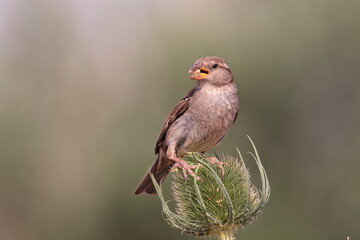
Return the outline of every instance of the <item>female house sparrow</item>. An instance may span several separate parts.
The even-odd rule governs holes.
[[[221,141],[235,121],[239,109],[239,105],[236,86],[230,69],[223,59],[216,57],[204,57],[197,60],[189,71],[191,79],[197,80],[197,86],[190,91],[175,107],[168,117],[163,127],[156,143],[155,152],[158,155],[156,160],[151,167],[150,171],[154,176],[158,183],[162,182],[170,171],[172,167],[181,167],[185,177],[189,174],[194,176],[192,169],[196,167],[188,164],[181,158],[189,152],[199,152],[203,153],[210,150]],[[156,194],[155,188],[151,180],[149,173],[147,173],[136,188],[134,194],[146,193],[149,194]]]

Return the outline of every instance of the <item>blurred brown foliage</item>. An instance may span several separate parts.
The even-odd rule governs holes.
[[[352,240],[359,238],[360,194],[360,126],[360,35],[359,18],[360,1],[352,0],[341,1],[311,0],[281,1],[204,1],[123,1],[119,0],[89,1],[1,0],[0,6],[0,239],[22,240],[55,239],[192,239],[167,227],[160,214],[160,203],[155,196],[133,196],[132,191],[154,158],[153,150],[157,135],[167,115],[175,104],[196,83],[188,79],[187,70],[197,58],[209,55],[217,55],[227,60],[238,82],[241,109],[237,122],[216,151],[236,154],[235,146],[244,151],[250,149],[244,135],[249,134],[257,145],[272,186],[272,196],[258,222],[238,233],[239,239],[344,239],[348,234]]]

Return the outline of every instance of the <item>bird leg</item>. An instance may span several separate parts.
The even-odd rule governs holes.
[[[195,165],[191,165],[189,164],[184,160],[180,158],[176,158],[171,160],[174,160],[176,162],[173,167],[174,168],[178,168],[182,169],[183,173],[185,178],[187,178],[188,174],[194,177],[195,175],[192,169],[196,168],[196,166]]]
[[[169,147],[167,152],[166,154],[168,158],[176,162],[175,163],[173,167],[174,168],[178,168],[182,169],[183,173],[185,178],[187,178],[188,174],[194,177],[195,175],[192,169],[196,168],[196,166],[188,164],[185,160],[182,159],[177,156],[174,149]]]
[[[222,176],[223,178],[225,174],[224,163],[225,162],[220,161],[218,158],[214,157],[209,157],[208,159],[210,163],[214,165],[218,165],[218,166],[222,171]]]

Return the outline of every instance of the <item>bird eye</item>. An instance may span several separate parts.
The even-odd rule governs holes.
[[[211,67],[213,68],[217,68],[218,66],[218,64],[215,64]]]

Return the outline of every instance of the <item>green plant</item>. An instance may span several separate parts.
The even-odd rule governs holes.
[[[268,179],[264,168],[261,163],[257,150],[252,140],[248,137],[254,149],[254,153],[250,153],[255,160],[259,169],[261,178],[262,186],[260,191],[250,182],[250,173],[246,167],[242,155],[238,149],[239,159],[233,157],[228,155],[223,155],[222,157],[197,153],[190,153],[185,158],[187,162],[197,165],[195,172],[195,177],[190,177],[184,178],[182,171],[173,171],[172,192],[176,205],[175,212],[170,209],[163,196],[161,187],[158,185],[152,175],[152,179],[162,204],[163,212],[164,217],[171,227],[177,228],[184,232],[190,233],[197,236],[213,235],[222,240],[229,240],[234,239],[233,234],[239,226],[243,226],[253,221],[262,208],[268,200],[270,195],[270,188]],[[208,160],[209,157],[215,157],[224,163],[222,165],[210,164]]]

